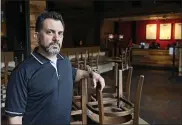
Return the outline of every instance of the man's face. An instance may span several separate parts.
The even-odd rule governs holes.
[[[47,19],[45,20],[44,20],[42,29],[41,30],[38,34],[38,38],[39,46],[40,47],[46,52],[49,54],[54,55],[59,53],[62,46],[63,36],[64,27],[63,26],[61,22],[62,21],[51,19]]]

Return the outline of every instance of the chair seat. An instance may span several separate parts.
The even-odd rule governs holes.
[[[132,112],[130,113],[125,114],[124,112],[126,111],[123,111],[123,113],[121,112],[119,113],[117,111],[115,115],[114,111],[112,114],[115,116],[106,116],[106,114],[110,114],[109,113],[108,109],[111,109],[112,106],[107,106],[109,107],[104,107],[104,112],[105,116],[104,114],[104,119],[103,123],[106,124],[119,124],[117,125],[125,123],[123,124],[125,124],[129,123],[128,124],[130,123],[130,125],[133,121],[133,114],[132,116],[133,109]],[[98,113],[91,111],[93,110],[88,110],[88,114],[87,114],[88,116],[91,120],[97,122],[95,123],[99,123],[99,117]],[[121,117],[120,115],[116,115],[118,114],[122,114]],[[98,110],[98,108],[94,108],[97,110]],[[89,106],[88,108],[90,109]]]

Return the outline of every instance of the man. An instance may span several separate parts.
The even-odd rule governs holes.
[[[68,58],[61,56],[59,53],[62,45],[64,29],[65,29],[64,23],[61,15],[55,12],[44,12],[37,18],[36,23],[36,30],[35,37],[38,41],[38,45],[32,53],[31,56],[21,63],[12,73],[8,83],[7,92],[6,106],[5,111],[8,116],[9,124],[27,124],[46,125],[66,124],[70,124],[70,119],[72,103],[72,97],[73,83],[79,81],[83,78],[87,78],[92,77],[95,88],[97,83],[101,83],[101,90],[105,86],[105,82],[103,78],[99,74],[73,68]]]

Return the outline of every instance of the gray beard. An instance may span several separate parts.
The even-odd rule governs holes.
[[[47,46],[45,46],[39,43],[39,45],[47,54],[52,56],[55,55],[56,55],[60,53],[60,49],[61,47],[59,43],[52,43]]]

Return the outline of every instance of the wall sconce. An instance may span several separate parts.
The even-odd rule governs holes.
[[[118,38],[120,39],[118,40],[122,40],[124,37],[125,36],[120,34]]]
[[[114,35],[113,34],[109,34],[108,36],[108,40],[113,40],[114,39]]]
[[[109,41],[118,40],[120,41],[121,40],[124,38],[124,35],[120,34],[108,34],[108,39]]]

